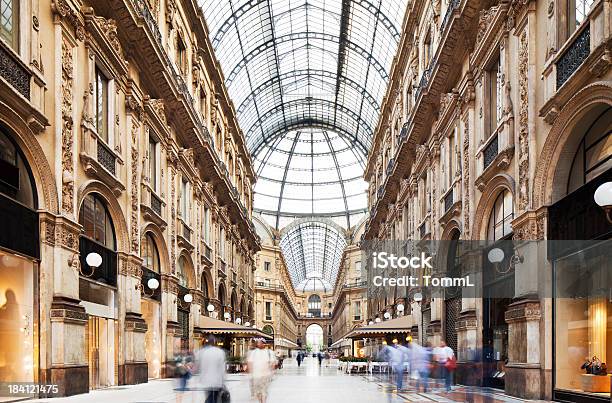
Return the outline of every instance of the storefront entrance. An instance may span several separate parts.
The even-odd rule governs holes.
[[[147,325],[147,330],[145,336],[145,352],[148,369],[148,378],[160,378],[161,374],[161,355],[160,310],[160,304],[156,301],[147,299],[143,299],[141,302],[142,316]]]
[[[118,343],[116,328],[116,320],[93,316],[89,316],[89,319],[86,325],[86,331],[88,346],[89,370],[89,375],[90,389],[97,389],[117,385],[118,367],[118,352],[116,347]]]

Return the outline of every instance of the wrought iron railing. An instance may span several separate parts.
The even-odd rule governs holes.
[[[557,74],[556,75],[556,86],[558,90],[573,74],[590,54],[590,25],[587,25],[570,46],[566,48],[563,54],[556,63]]]
[[[156,195],[152,192],[150,192],[151,197],[150,204],[151,209],[158,215],[161,217],[162,215],[162,200]]]
[[[485,148],[483,152],[484,169],[486,169],[495,159],[498,154],[498,145],[499,141],[497,133],[494,137]]]
[[[113,175],[117,174],[116,173],[116,158],[112,151],[102,141],[98,140],[97,143],[97,161],[108,171]]]
[[[395,162],[393,158],[389,160],[386,169],[386,174],[389,175],[392,173],[394,166],[394,164]]]
[[[4,79],[28,100],[30,99],[30,83],[32,74],[28,69],[24,67],[18,58],[7,48],[5,44],[0,41],[0,76]]]
[[[79,246],[81,269],[83,275],[87,278],[113,286],[117,286],[117,252],[114,251],[95,241],[84,236],[79,237]],[[102,258],[102,263],[96,268],[88,266],[86,260],[87,255],[93,252],[98,253]]]
[[[451,190],[445,195],[444,200],[444,211],[446,212],[450,210],[452,206],[454,201],[453,194],[453,190],[451,187]]]
[[[427,232],[427,227],[426,222],[423,222],[419,227],[419,234],[421,238],[425,237],[425,236]]]
[[[378,198],[382,197],[382,196],[384,193],[384,187],[381,185],[380,185],[377,191],[377,196]]]
[[[460,0],[451,0],[449,3],[447,8],[440,28],[440,32],[444,32],[454,12],[458,7],[460,3]]]

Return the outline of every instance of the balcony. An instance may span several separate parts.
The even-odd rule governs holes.
[[[556,86],[557,90],[562,87],[565,82],[574,74],[587,58],[590,53],[590,25],[588,23],[574,40],[569,47],[565,49],[555,64],[557,72],[556,81]]]
[[[602,79],[612,64],[609,49],[611,36],[610,21],[612,17],[612,10],[607,1],[597,0],[592,3],[586,19],[582,23],[559,48],[556,52],[550,52],[542,74],[544,86],[544,104],[539,111],[539,116],[543,116],[546,123],[553,124],[564,105],[580,90],[598,77]]]
[[[30,85],[32,74],[15,53],[6,46],[4,42],[0,41],[0,76],[19,93],[28,100],[30,100]]]
[[[125,190],[124,181],[120,176],[119,165],[123,165],[123,161],[118,153],[110,148],[98,135],[90,122],[83,121],[81,128],[81,151],[79,155],[81,163],[87,175],[94,177],[100,180],[110,187],[114,194],[118,196]]]
[[[218,274],[223,278],[227,278],[227,267],[225,262],[223,259],[219,258],[218,261]]]
[[[202,264],[203,264],[209,267],[212,267],[213,263],[212,250],[210,246],[208,245],[206,241],[202,240],[201,239],[200,248],[201,260]]]
[[[393,171],[394,165],[395,167],[395,162],[393,158],[388,161],[386,169],[386,175],[389,176]]]
[[[79,246],[81,270],[81,275],[86,278],[115,287],[117,284],[117,252],[114,251],[95,241],[84,236],[79,237]],[[88,254],[93,252],[98,253],[102,258],[102,262],[100,266],[96,268],[92,268],[87,265],[86,258]]]
[[[451,188],[449,192],[445,195],[444,200],[444,211],[445,213],[449,211],[452,208],[453,204],[453,188]]]
[[[165,204],[162,200],[147,183],[143,182],[141,186],[141,208],[144,218],[157,224],[163,229],[167,226],[163,207]]]
[[[497,156],[499,147],[498,142],[499,139],[497,134],[495,134],[492,139],[483,150],[483,170],[486,170],[490,166]]]
[[[177,239],[179,247],[183,247],[190,251],[194,250],[194,246],[191,241],[192,231],[188,225],[184,222],[182,218],[177,218]]]

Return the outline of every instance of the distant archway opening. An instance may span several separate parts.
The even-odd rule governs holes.
[[[306,345],[308,350],[314,352],[318,352],[322,350],[323,344],[323,329],[320,325],[316,324],[312,324],[307,327],[306,333]]]

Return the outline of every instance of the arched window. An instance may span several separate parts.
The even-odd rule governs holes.
[[[512,227],[511,223],[514,218],[513,200],[513,196],[511,192],[507,190],[503,190],[498,196],[494,203],[488,223],[487,230],[487,239],[491,241],[496,241],[508,237],[512,232]]]
[[[160,262],[158,250],[155,242],[150,232],[148,232],[145,237],[145,241],[142,246],[143,266],[150,270],[160,274]]]
[[[321,299],[319,295],[315,294],[312,294],[308,299],[308,314],[316,317],[321,315]]]
[[[208,288],[208,281],[205,274],[203,273],[201,277],[201,286],[204,298],[205,298],[206,301],[209,297]]]
[[[185,257],[181,256],[179,259],[178,264],[177,274],[178,280],[180,285],[184,287],[188,287],[188,275],[187,277],[188,264]]]
[[[458,229],[453,230],[449,244],[447,258],[447,272],[448,274],[457,272],[460,262],[460,243],[459,239],[460,237],[460,233]]]
[[[567,190],[567,194],[569,194],[612,167],[612,125],[610,125],[612,117],[612,107],[608,107],[600,113],[586,130],[582,139],[574,156],[568,180]]]
[[[0,127],[0,193],[4,194],[33,210],[37,208],[36,194],[27,162],[22,155],[20,150],[10,137],[2,131],[2,127]]]
[[[79,216],[79,223],[83,226],[84,232],[84,236],[114,251],[116,250],[116,246],[114,230],[111,218],[106,206],[105,201],[98,195],[94,193],[89,193],[84,199],[81,205]]]

